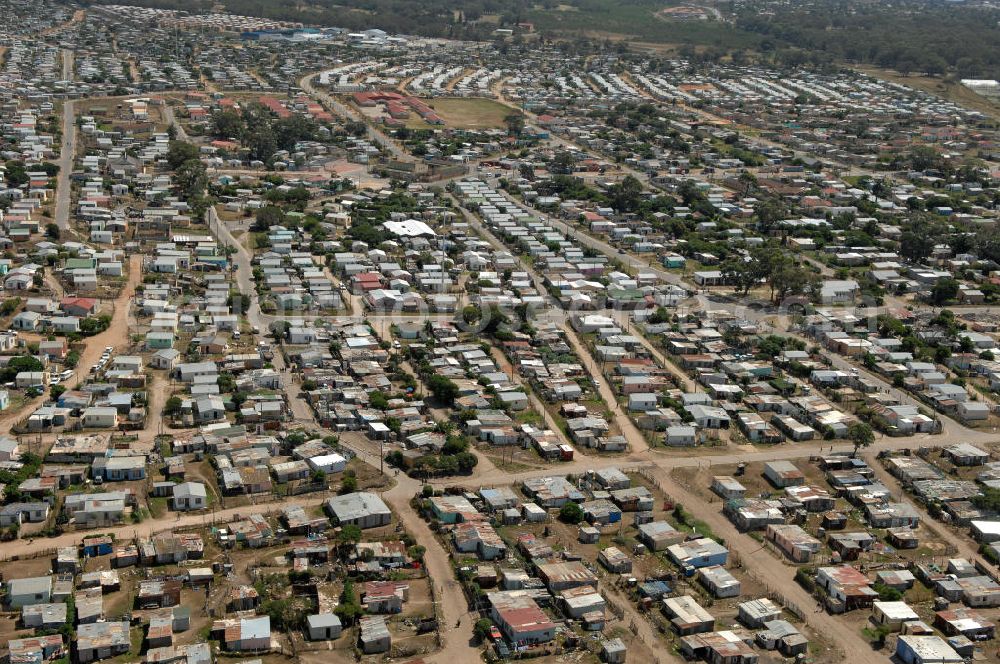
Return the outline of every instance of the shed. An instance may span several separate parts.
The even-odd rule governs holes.
[[[886,626],[894,631],[901,630],[903,623],[920,619],[919,615],[903,601],[875,601],[873,605],[873,614],[872,619],[878,625]]]
[[[623,664],[626,660],[627,649],[622,639],[616,637],[608,640],[602,641],[601,646],[601,659],[608,664]]]
[[[384,616],[365,616],[359,619],[360,630],[359,637],[359,642],[362,652],[366,654],[370,654],[388,652],[391,647],[391,635],[386,624]]]
[[[709,566],[699,570],[699,579],[704,586],[717,598],[721,598],[738,597],[741,591],[741,585],[739,581],[722,566]]]
[[[319,614],[311,615],[307,617],[307,632],[309,639],[314,641],[336,639],[341,635],[342,629],[340,618],[332,613],[321,613]]]

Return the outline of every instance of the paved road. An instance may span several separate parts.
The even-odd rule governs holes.
[[[55,221],[61,232],[70,232],[71,184],[70,178],[73,168],[76,139],[75,102],[67,99],[63,103],[62,132],[62,142],[60,148],[60,156],[58,162],[59,170],[57,177]]]
[[[173,109],[165,99],[161,107],[163,120],[169,126],[175,127],[177,139],[183,141],[188,141],[188,136],[182,123],[176,121]],[[254,174],[260,175],[259,171]]]
[[[342,103],[329,94],[318,89],[313,84],[313,80],[319,73],[313,73],[302,78],[299,82],[300,87],[308,94],[318,100],[339,115],[351,121],[366,123],[368,139],[390,154],[394,159],[411,162],[417,160],[402,148],[400,144],[375,128],[367,118]]]

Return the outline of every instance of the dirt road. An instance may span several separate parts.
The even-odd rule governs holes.
[[[843,654],[849,651],[851,661],[855,664],[885,664],[886,656],[873,650],[864,643],[859,632],[846,621],[816,609],[817,601],[792,579],[794,569],[785,564],[755,540],[739,532],[721,512],[718,504],[710,504],[698,495],[681,486],[663,468],[654,468],[651,472],[665,492],[695,514],[710,527],[715,534],[724,538],[727,547],[745,563],[752,561],[752,573],[763,583],[780,592],[788,602],[795,604],[799,609],[805,622],[816,632],[823,635],[831,642],[837,644]]]
[[[234,519],[238,514],[259,513],[270,516],[278,516],[283,505],[281,501],[219,510],[197,514],[172,513],[161,519],[148,519],[138,524],[131,524],[112,527],[102,527],[99,532],[111,534],[118,540],[147,539],[158,533],[190,527],[206,526],[215,523],[225,523]],[[15,556],[28,556],[59,547],[80,545],[81,532],[68,532],[57,537],[31,540],[20,540],[4,543],[2,555],[7,558]],[[296,503],[306,507],[312,507],[321,504],[330,494],[325,493],[295,500]]]
[[[424,658],[427,663],[454,664],[460,662],[480,662],[479,650],[470,647],[473,637],[473,627],[476,617],[469,613],[466,598],[455,576],[450,553],[441,544],[426,522],[417,513],[410,504],[410,499],[421,491],[422,483],[405,475],[386,470],[394,473],[395,486],[380,495],[399,517],[401,522],[420,545],[425,547],[424,563],[434,586],[441,627],[442,649]],[[380,467],[379,447],[358,432],[349,432],[341,436],[341,444],[355,452],[359,459],[376,468]]]
[[[73,377],[65,382],[66,387],[72,389],[82,382],[93,365],[97,363],[106,346],[112,346],[116,349],[126,347],[128,340],[128,313],[136,285],[142,280],[142,256],[134,255],[130,258],[129,277],[120,294],[113,303],[114,312],[110,326],[107,330],[86,340],[86,347],[81,356]],[[48,401],[47,393],[25,403],[22,407],[14,411],[6,412],[0,417],[0,430],[8,431],[21,420]]]
[[[97,363],[106,347],[113,347],[115,355],[129,347],[129,318],[130,308],[133,302],[136,287],[142,280],[143,259],[142,255],[132,255],[129,259],[128,277],[119,294],[113,302],[113,318],[107,330],[86,340],[86,348],[81,355],[74,378],[69,381],[74,388],[87,374],[92,366]]]

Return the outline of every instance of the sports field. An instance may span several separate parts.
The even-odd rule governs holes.
[[[457,98],[439,97],[435,98],[422,99],[425,103],[432,107],[445,123],[444,127],[455,129],[479,129],[504,128],[504,118],[515,110],[494,100],[479,98]],[[415,114],[412,118],[405,123],[408,128],[432,128]]]

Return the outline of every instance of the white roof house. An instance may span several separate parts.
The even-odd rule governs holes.
[[[377,494],[365,492],[356,492],[330,498],[325,503],[327,509],[340,525],[352,524],[365,528],[377,527],[388,524],[391,520],[391,511]]]
[[[431,236],[436,236],[436,232],[428,225],[424,222],[413,219],[399,221],[387,221],[383,225],[388,231],[398,236],[410,237]]]

